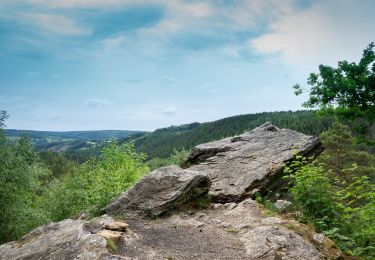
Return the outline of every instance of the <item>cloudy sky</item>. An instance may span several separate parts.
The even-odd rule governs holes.
[[[233,115],[268,111],[301,109],[300,105],[306,97],[294,97],[292,87],[293,83],[305,84],[308,73],[316,71],[319,64],[336,65],[338,60],[358,61],[362,51],[371,41],[375,41],[375,0],[323,0],[319,1],[279,0],[58,0],[0,0],[0,109],[7,110],[11,116],[7,121],[8,128],[44,130],[85,130],[110,129],[152,130],[156,128],[186,123],[210,121]]]

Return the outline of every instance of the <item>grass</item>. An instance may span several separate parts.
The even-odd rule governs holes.
[[[113,239],[109,238],[108,237],[106,246],[109,251],[114,253],[117,252],[117,245],[115,241]]]
[[[198,209],[204,209],[208,208],[211,204],[212,199],[210,195],[208,194],[205,195],[198,198],[192,202],[192,207]]]
[[[239,229],[238,229],[231,227],[226,230],[226,231],[233,234],[238,234],[239,233]]]

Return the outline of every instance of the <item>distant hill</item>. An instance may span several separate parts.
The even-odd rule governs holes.
[[[21,130],[5,129],[6,133],[9,138],[18,138],[23,135],[29,136],[38,150],[48,150],[58,152],[63,152],[70,157],[79,161],[84,161],[92,157],[98,156],[103,145],[110,139],[117,139],[119,143],[134,142],[137,151],[146,153],[149,159],[157,157],[165,158],[170,156],[174,150],[189,149],[199,144],[240,134],[246,131],[249,131],[266,122],[270,122],[278,127],[296,130],[309,135],[318,135],[322,132],[328,129],[332,122],[332,119],[326,117],[322,118],[317,116],[315,111],[285,111],[281,112],[268,112],[253,114],[240,115],[226,118],[211,122],[201,123],[196,122],[178,126],[174,126],[158,129],[153,132],[127,131],[116,130],[59,132]]]
[[[149,159],[156,157],[169,157],[173,152],[173,150],[189,149],[196,145],[207,142],[224,138],[226,137],[240,134],[246,131],[249,131],[266,122],[270,122],[275,125],[281,128],[287,128],[299,131],[306,134],[313,135],[318,135],[322,132],[328,129],[332,122],[332,119],[326,117],[322,118],[317,116],[315,111],[285,111],[281,112],[268,112],[253,114],[240,115],[226,118],[211,122],[201,123],[194,123],[178,126],[173,126],[156,130],[153,132],[137,135],[130,136],[119,141],[124,142],[134,141],[137,151],[146,153]]]
[[[33,139],[48,139],[59,140],[64,139],[64,140],[68,139],[91,140],[104,140],[112,138],[123,138],[133,134],[142,133],[141,131],[117,130],[109,130],[87,131],[67,131],[63,132],[45,131],[23,130],[9,129],[5,129],[5,132],[8,137],[14,137],[27,136]]]
[[[64,132],[44,131],[23,130],[9,129],[5,129],[5,132],[8,138],[15,139],[25,136],[29,137],[38,150],[47,150],[57,152],[64,152],[69,156],[82,161],[92,156],[96,156],[106,141],[113,139],[122,139],[135,134],[144,134],[145,132],[138,131],[118,130],[83,131],[68,131]]]

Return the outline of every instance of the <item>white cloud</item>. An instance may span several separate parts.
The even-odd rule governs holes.
[[[26,74],[27,76],[32,77],[36,77],[40,76],[40,72],[34,71],[27,71]]]
[[[170,76],[163,76],[161,82],[162,85],[170,85],[175,83],[176,81],[176,79],[174,77]]]
[[[35,119],[41,121],[56,121],[62,119],[62,116],[60,114],[53,112],[49,112],[47,113],[39,114],[35,115]]]
[[[133,112],[124,112],[123,115],[127,117],[131,117],[135,115],[135,113]]]
[[[77,35],[86,34],[90,33],[90,29],[78,25],[75,20],[61,15],[41,13],[24,13],[19,16],[28,22],[37,26],[45,31],[57,34],[68,35]]]
[[[307,10],[288,14],[284,16],[272,23],[270,32],[254,39],[250,40],[250,46],[258,52],[262,54],[273,54],[280,58],[282,62],[295,65],[302,64],[311,65],[315,66],[321,63],[327,63],[334,66],[338,60],[347,59],[357,61],[366,45],[375,39],[375,31],[372,26],[375,22],[375,17],[370,10],[374,7],[373,1],[361,1],[361,3],[354,1],[337,1],[322,1],[317,3]]]
[[[210,88],[206,91],[210,94],[215,95],[219,95],[223,94],[224,90],[221,88]]]
[[[168,116],[172,116],[176,114],[177,112],[177,108],[174,106],[166,106],[168,107],[161,108],[158,112],[158,113]]]
[[[86,99],[82,101],[82,104],[86,107],[95,108],[99,108],[113,103],[113,101],[105,100],[107,99],[90,98],[91,99]]]

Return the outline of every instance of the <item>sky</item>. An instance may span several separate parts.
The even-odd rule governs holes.
[[[336,66],[338,60],[358,61],[364,48],[375,39],[375,0],[282,0],[60,0],[0,0],[0,110],[6,110],[10,116],[6,122],[7,128],[57,131],[115,129],[152,131],[157,128],[194,122],[205,122],[235,115],[267,111],[298,110],[307,96],[294,96],[292,87],[296,82],[306,87],[306,80],[310,72],[317,72],[319,64]]]

